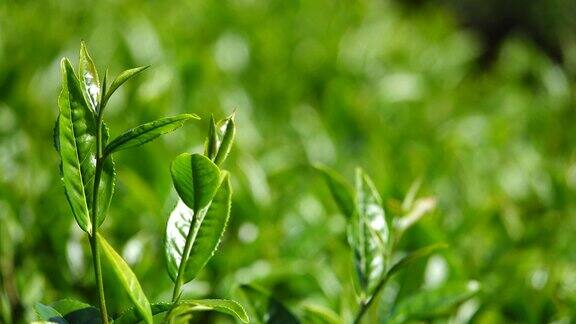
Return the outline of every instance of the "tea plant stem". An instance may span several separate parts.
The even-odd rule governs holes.
[[[363,299],[360,304],[360,308],[359,308],[354,320],[353,324],[359,324],[365,314],[373,303],[380,292],[384,287],[389,277],[388,275],[385,275],[378,284],[374,290],[374,293],[367,299]]]
[[[103,324],[108,324],[108,318],[105,299],[100,257],[100,250],[98,246],[98,237],[97,233],[98,229],[97,209],[98,203],[98,192],[104,160],[102,156],[102,120],[100,114],[97,119],[97,134],[96,138],[97,156],[93,193],[92,208],[91,212],[92,232],[90,239],[91,250],[93,259],[93,263],[96,281],[97,282],[98,294],[101,318]]]

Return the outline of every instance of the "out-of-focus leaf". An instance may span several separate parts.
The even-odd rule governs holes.
[[[109,263],[113,271],[114,278],[118,281],[127,293],[130,299],[138,311],[143,321],[147,323],[152,323],[152,314],[149,302],[142,289],[138,280],[130,268],[122,258],[109,244],[102,235],[98,234],[98,241],[105,257],[105,258]]]
[[[399,302],[387,320],[388,323],[404,323],[410,320],[424,320],[441,315],[445,315],[457,305],[474,296],[480,289],[479,283],[475,281],[465,283],[451,283],[436,289],[426,290],[419,291],[413,295],[407,297]]]
[[[59,323],[66,324],[68,323],[58,311],[51,307],[40,303],[35,303],[34,308],[35,311],[40,320],[47,321],[51,323]]]
[[[444,243],[437,243],[419,249],[411,253],[404,257],[390,268],[390,269],[387,273],[388,278],[393,275],[397,272],[404,268],[421,259],[428,256],[438,250],[448,247],[448,245]]]
[[[100,95],[100,86],[97,71],[91,58],[89,54],[85,43],[81,41],[81,47],[79,57],[79,77],[82,82],[83,87],[82,87],[88,103],[93,112],[97,113],[98,102]]]
[[[404,216],[395,220],[394,224],[394,228],[400,231],[405,231],[421,219],[425,215],[434,209],[436,205],[436,199],[432,197],[417,199],[411,206],[408,213]]]
[[[147,69],[150,66],[142,66],[144,67],[139,67],[123,71],[122,73],[115,78],[110,87],[106,92],[105,96],[102,102],[102,105],[105,105],[113,93],[124,83],[139,73]]]
[[[100,313],[98,309],[88,304],[72,299],[65,299],[56,302],[51,305],[54,309],[58,311],[69,323],[80,324],[96,324],[101,323],[101,318]]]
[[[138,323],[141,319],[137,309],[134,307],[132,307],[127,310],[123,312],[118,318],[114,320],[114,324],[131,324]],[[152,315],[156,315],[170,310],[172,307],[172,303],[151,303],[150,306]]]
[[[227,173],[223,173],[221,184],[209,205],[205,208],[196,213],[181,202],[171,214],[168,222],[166,234],[166,250],[169,273],[172,279],[176,281],[182,259],[185,263],[181,277],[184,283],[192,280],[211,258],[216,250],[223,234],[230,214],[231,194],[230,180]]]
[[[354,200],[352,192],[352,189],[340,175],[325,166],[321,165],[318,165],[314,168],[319,171],[327,185],[336,203],[346,218],[351,218],[354,213]]]
[[[246,301],[245,306],[251,318],[258,323],[275,324],[291,324],[300,323],[297,317],[285,306],[279,301],[274,298],[268,293],[259,288],[249,285],[241,285],[239,288],[240,296]]]
[[[193,154],[183,153],[174,159],[171,166],[171,173],[175,189],[184,203],[196,213],[206,206],[211,200],[219,187],[221,178],[219,168],[208,158],[200,154]]]
[[[92,233],[90,214],[93,188],[85,185],[94,178],[96,154],[96,128],[94,116],[83,96],[79,82],[70,63],[66,58],[61,61],[62,89],[58,101],[60,113],[58,123],[62,178],[69,203],[78,224],[85,232]]]
[[[332,310],[326,307],[317,305],[308,304],[304,306],[304,318],[306,319],[306,323],[329,324],[343,324],[344,322],[339,315]]]
[[[140,125],[125,132],[110,142],[106,147],[104,152],[104,156],[110,155],[112,153],[132,147],[139,146],[155,139],[161,135],[172,131],[182,126],[184,122],[192,118],[199,119],[199,117],[193,114],[182,114],[176,116],[164,118]]]
[[[356,212],[351,219],[349,230],[349,241],[354,251],[356,268],[360,286],[362,292],[367,296],[371,295],[373,290],[382,278],[384,274],[389,256],[389,241],[390,237],[388,221],[381,203],[381,199],[372,182],[368,176],[359,168],[356,175]]]

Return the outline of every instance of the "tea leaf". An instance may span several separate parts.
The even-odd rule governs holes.
[[[192,154],[184,153],[175,158],[171,166],[171,173],[174,186],[180,197],[188,207],[192,209],[197,213],[208,204],[213,197],[220,184],[220,172],[218,167],[206,157],[200,154]]]
[[[82,82],[84,94],[86,95],[86,98],[93,112],[97,113],[98,102],[100,95],[101,90],[99,82],[98,74],[93,62],[89,54],[85,43],[81,41],[81,46],[79,58],[79,76]]]
[[[136,308],[142,319],[147,323],[152,323],[152,314],[150,305],[136,277],[130,268],[122,258],[109,244],[102,235],[98,234],[98,241],[103,252],[104,257],[108,261],[112,268],[114,277],[122,286],[127,293],[130,299]]]
[[[219,122],[217,126],[217,137],[218,139],[216,156],[214,158],[214,163],[218,165],[222,164],[228,155],[231,149],[234,140],[235,134],[235,129],[234,114],[229,117]]]
[[[118,151],[142,145],[157,138],[161,135],[172,131],[182,126],[184,122],[192,118],[199,119],[198,116],[191,114],[183,114],[175,116],[164,118],[140,125],[125,132],[116,138],[107,145],[104,151],[104,157]]]
[[[231,199],[231,188],[228,174],[224,173],[217,191],[208,206],[195,212],[191,209],[181,200],[171,214],[166,228],[166,252],[168,263],[168,271],[172,279],[176,282],[179,271],[183,272],[181,276],[184,283],[192,280],[211,258],[217,248],[229,218]],[[179,270],[181,266],[181,262],[185,262],[183,270]]]
[[[123,71],[120,75],[118,75],[112,83],[109,89],[107,90],[101,105],[105,105],[113,93],[124,83],[141,72],[150,67],[148,66],[142,66],[144,67],[139,67]]]
[[[300,322],[296,316],[285,306],[281,302],[270,296],[270,294],[259,288],[249,285],[243,285],[239,287],[239,291],[246,301],[246,308],[251,314],[250,318],[254,319],[257,323],[276,324],[295,324]]]
[[[34,305],[34,309],[37,315],[40,319],[40,320],[47,321],[51,323],[68,323],[62,316],[58,311],[51,307],[40,303],[35,303]]]
[[[479,283],[475,281],[465,283],[452,283],[442,287],[434,289],[420,291],[401,300],[389,316],[387,323],[404,323],[410,320],[423,320],[435,317],[447,312],[454,307],[475,295],[480,289]]]
[[[78,80],[70,63],[66,58],[61,61],[62,89],[58,101],[60,113],[58,121],[58,141],[60,149],[62,177],[67,198],[77,222],[84,231],[91,233],[91,227],[90,211],[92,196],[92,188],[85,185],[94,177],[96,156],[96,128],[94,116],[85,100]]]
[[[323,306],[308,304],[304,306],[304,318],[306,318],[306,323],[331,324],[341,324],[345,322],[332,310],[328,308]]]
[[[107,156],[103,162],[102,173],[101,172],[100,183],[98,189],[98,197],[97,220],[97,225],[99,228],[106,218],[107,212],[111,202],[115,187],[115,180],[116,176],[114,162],[112,156]],[[103,123],[102,140],[102,145],[106,145],[109,135],[108,127]],[[93,192],[94,180],[93,176],[86,185],[91,188],[90,192]],[[92,206],[92,196],[89,196],[89,205]]]
[[[356,175],[356,212],[351,219],[349,236],[349,240],[354,252],[356,263],[355,261],[361,291],[369,295],[381,279],[386,268],[386,263],[389,256],[389,243],[390,235],[388,222],[381,204],[381,199],[372,182],[368,176],[359,168]]]
[[[321,165],[313,166],[322,176],[328,187],[333,198],[343,214],[346,218],[351,218],[354,212],[354,200],[351,188],[340,175],[325,166]]]
[[[100,323],[101,321],[100,313],[98,309],[88,304],[72,299],[66,299],[55,302],[51,305],[53,308],[63,315],[64,319],[71,323],[79,324],[83,324]]]
[[[210,119],[210,123],[208,137],[205,144],[205,150],[204,155],[213,160],[217,153],[218,141],[217,128],[213,115],[211,115]]]

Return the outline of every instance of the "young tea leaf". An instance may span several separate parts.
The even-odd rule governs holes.
[[[231,149],[234,140],[235,134],[235,129],[234,114],[229,117],[225,119],[220,121],[217,126],[217,133],[218,139],[216,156],[214,157],[214,161],[216,165],[221,165],[224,161],[228,155]]]
[[[139,67],[131,69],[124,71],[118,76],[116,78],[112,83],[109,89],[107,90],[101,105],[104,106],[108,101],[112,94],[124,83],[141,72],[147,69],[150,66],[142,66],[144,67]]]
[[[200,154],[193,154],[183,153],[174,159],[171,166],[171,173],[174,186],[180,197],[186,205],[197,213],[209,203],[213,197],[220,184],[220,172],[218,167],[206,157]]]
[[[97,233],[99,244],[105,258],[109,263],[113,271],[114,277],[124,289],[127,293],[130,299],[138,311],[143,321],[148,324],[152,324],[152,314],[149,302],[142,289],[136,277],[130,268],[122,258],[109,244],[104,237]]]
[[[230,212],[231,196],[231,188],[228,174],[224,173],[219,188],[208,206],[196,213],[180,201],[168,220],[166,235],[166,253],[168,264],[168,271],[172,279],[176,282],[180,270],[180,280],[185,283],[193,279],[206,264],[215,252],[226,227]],[[184,261],[183,269],[179,268]]]
[[[39,303],[35,303],[34,305],[34,309],[36,313],[40,320],[47,321],[51,323],[59,323],[66,324],[68,323],[59,312],[52,307]]]
[[[384,210],[381,204],[381,199],[372,182],[368,176],[359,168],[356,177],[356,212],[351,219],[350,234],[349,239],[354,251],[356,267],[361,291],[367,296],[371,295],[372,291],[376,286],[383,276],[389,256],[389,241],[390,237],[389,228],[389,223],[386,218]]]
[[[104,151],[104,156],[107,156],[115,152],[144,144],[155,139],[161,135],[172,131],[182,126],[184,122],[192,118],[199,119],[198,116],[191,114],[182,114],[176,116],[164,118],[141,125],[131,129],[125,132],[116,138],[107,145]]]
[[[81,46],[79,58],[79,76],[83,86],[83,90],[85,94],[90,107],[94,113],[98,113],[97,109],[101,90],[98,76],[97,71],[91,58],[89,54],[85,43],[81,41]]]
[[[211,115],[210,122],[208,137],[205,144],[205,150],[204,155],[213,160],[216,155],[218,146],[218,139],[216,122],[215,121],[213,115]]]
[[[320,174],[326,183],[337,205],[346,218],[351,218],[354,213],[354,200],[352,190],[342,177],[332,170],[322,165],[313,166]]]
[[[183,305],[186,312],[212,311],[216,311],[221,313],[230,315],[236,318],[244,323],[248,323],[249,319],[244,309],[240,304],[235,301],[231,300],[219,299],[204,299],[200,300],[196,300],[182,301],[178,303],[182,308]]]
[[[104,160],[98,190],[97,226],[99,227],[104,221],[113,196],[115,185],[115,180],[116,176],[113,157],[109,156]],[[102,141],[102,146],[107,143],[109,135],[108,127],[103,122]],[[91,189],[94,184],[93,182],[94,178],[87,184]],[[91,205],[92,197],[90,197],[90,207]]]
[[[345,322],[332,310],[328,308],[323,306],[308,304],[304,306],[304,318],[306,319],[306,323],[317,324],[341,324]]]
[[[94,116],[83,96],[80,84],[68,59],[63,59],[61,63],[62,89],[58,101],[60,113],[58,121],[58,141],[60,149],[62,179],[64,183],[67,198],[77,222],[84,231],[91,233],[91,225],[90,212],[93,187],[86,185],[94,178],[96,155],[96,128]]]

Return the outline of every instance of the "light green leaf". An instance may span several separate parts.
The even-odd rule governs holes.
[[[215,158],[217,152],[218,144],[218,139],[216,122],[215,121],[213,115],[211,115],[210,119],[210,123],[208,137],[205,144],[205,148],[204,155],[206,156],[212,160]]]
[[[110,87],[106,92],[104,99],[102,102],[102,105],[105,105],[113,93],[124,83],[139,73],[147,69],[150,66],[142,66],[144,67],[139,67],[131,69],[124,71],[119,75],[116,78],[112,83]]]
[[[393,275],[400,270],[423,258],[428,256],[438,250],[448,247],[448,245],[444,243],[437,243],[419,249],[411,253],[404,257],[390,268],[387,273],[388,278]]]
[[[47,321],[51,323],[59,323],[66,324],[68,323],[58,311],[51,307],[40,303],[35,303],[34,305],[34,309],[36,313],[40,320]]]
[[[250,318],[255,320],[257,323],[274,324],[295,324],[300,323],[299,319],[284,305],[279,301],[272,297],[268,292],[250,285],[243,285],[239,287],[239,292],[242,298],[246,301],[245,306],[248,311]]]
[[[129,148],[139,146],[155,139],[161,135],[172,131],[182,126],[184,122],[192,118],[199,119],[198,116],[191,114],[182,114],[176,116],[159,119],[133,128],[125,132],[116,138],[107,145],[104,151],[104,156],[110,155],[112,153]]]
[[[79,58],[79,76],[82,82],[83,87],[82,87],[88,103],[93,112],[97,113],[98,102],[100,95],[101,90],[98,76],[97,71],[91,58],[89,54],[85,43],[81,41],[81,46]]]
[[[326,183],[337,205],[346,218],[351,218],[354,213],[354,199],[352,193],[352,189],[341,176],[332,170],[325,166],[321,165],[313,166],[320,174]]]
[[[69,323],[80,324],[89,324],[100,323],[101,321],[100,311],[96,308],[88,304],[72,299],[63,299],[65,300],[60,300],[50,305],[61,314]]]
[[[116,176],[113,158],[112,156],[108,156],[103,163],[103,166],[98,189],[98,195],[97,222],[98,228],[103,223],[106,217],[108,209],[110,205],[115,187],[115,180]],[[107,126],[103,123],[102,140],[102,145],[106,144],[109,136],[109,132]],[[93,180],[88,183],[89,187],[93,186]],[[92,199],[90,199],[90,206],[91,204]]]
[[[382,278],[385,272],[387,263],[389,256],[389,242],[390,238],[389,227],[389,222],[387,221],[380,197],[369,177],[359,168],[356,175],[356,212],[351,219],[349,230],[349,240],[354,251],[356,268],[361,290],[364,294],[364,297],[371,295],[374,289]]]
[[[217,126],[217,140],[218,138],[217,147],[217,151],[216,155],[214,159],[215,164],[220,165],[224,162],[230,151],[234,140],[235,134],[235,130],[234,113],[231,116],[225,119],[220,121]]]
[[[109,263],[113,271],[114,278],[118,281],[127,293],[130,299],[136,308],[142,319],[148,324],[152,323],[152,314],[150,305],[136,277],[130,268],[122,258],[109,244],[102,235],[98,234],[98,241],[103,252],[104,257]]]
[[[94,116],[85,100],[78,80],[70,63],[66,58],[61,61],[62,89],[58,101],[60,113],[58,121],[58,141],[60,149],[62,177],[67,198],[77,222],[84,231],[91,233],[91,226],[90,211],[93,187],[85,185],[94,178],[96,155],[96,128]]]
[[[449,313],[451,309],[475,295],[480,289],[479,283],[475,281],[471,281],[466,283],[450,283],[439,288],[420,291],[401,300],[390,315],[386,322],[389,323],[404,323],[411,320],[423,320],[432,318]]]
[[[180,201],[176,208],[172,213],[168,221],[166,235],[166,251],[169,274],[176,283],[179,271],[184,272],[179,276],[184,283],[192,280],[207,263],[213,255],[217,248],[225,230],[230,215],[231,193],[230,179],[227,173],[223,172],[221,184],[208,206],[196,213]],[[182,261],[184,263],[183,270],[179,270]]]
[[[304,318],[306,319],[306,323],[329,324],[343,324],[344,322],[337,313],[330,309],[326,307],[318,305],[306,304],[303,309],[304,309]]]
[[[174,186],[180,197],[188,207],[192,209],[196,212],[205,207],[211,200],[216,192],[220,183],[220,173],[219,169],[210,159],[200,154],[193,154],[183,153],[174,159],[171,166],[171,173]]]

